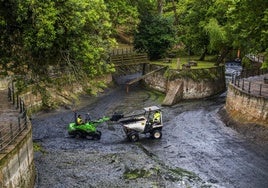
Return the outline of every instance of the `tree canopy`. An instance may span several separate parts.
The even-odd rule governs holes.
[[[267,13],[268,1],[262,0],[251,1],[249,0],[199,0],[201,1],[193,0],[180,0],[176,6],[178,14],[179,25],[178,25],[180,41],[188,48],[196,54],[203,52],[209,52],[221,54],[223,58],[230,49],[239,49],[246,53],[254,52],[255,53],[259,53],[267,51],[268,47],[267,41]]]
[[[135,35],[134,40],[134,47],[138,50],[147,52],[151,60],[152,59],[159,59],[164,57],[168,49],[169,49],[175,44],[176,40],[176,32],[174,27],[173,26],[173,20],[159,16],[146,15],[141,18],[141,21],[138,27],[138,31]]]
[[[108,51],[114,42],[111,36],[111,25],[109,15],[103,0],[96,0],[92,1],[82,0],[49,0],[45,1],[37,0],[26,0],[22,1],[16,0],[0,0],[0,21],[1,27],[0,31],[1,37],[1,65],[7,70],[11,70],[14,72],[24,73],[31,72],[37,79],[46,75],[49,65],[60,66],[80,67],[81,71],[92,77],[103,73],[110,70],[106,63]]]
[[[116,44],[114,37],[122,31],[130,35],[134,34],[134,44],[138,49],[147,51],[151,57],[160,58],[174,45],[184,47],[184,50],[192,54],[200,55],[201,60],[207,53],[226,55],[230,49],[239,49],[245,53],[267,53],[268,29],[268,0],[257,0],[253,1],[247,0],[139,0],[135,1],[127,0],[49,0],[45,1],[37,0],[0,0],[0,60],[1,72],[6,74],[10,73],[23,75],[29,73],[33,75],[34,79],[38,80],[47,75],[48,66],[69,67],[76,73],[83,73],[91,78],[106,73],[113,69],[106,62],[110,49]]]

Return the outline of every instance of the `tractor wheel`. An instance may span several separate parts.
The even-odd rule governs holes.
[[[70,139],[71,138],[75,138],[76,136],[76,134],[70,133],[69,134]]]
[[[162,132],[159,130],[154,130],[153,132],[152,130],[151,136],[152,138],[157,139],[161,139],[162,136]]]
[[[76,131],[69,133],[69,136],[72,138],[78,138],[82,137],[81,133],[77,131]]]
[[[128,134],[129,131],[128,130],[126,127],[123,127],[123,129],[126,135],[127,134]]]
[[[137,132],[136,134],[134,131],[134,133],[130,133],[128,136],[129,140],[132,142],[137,142],[139,140],[139,136]]]
[[[96,131],[97,133],[98,134],[101,136],[102,135],[101,131],[97,131],[99,130]]]
[[[100,131],[96,131],[95,136],[94,134],[94,139],[98,140],[102,139],[101,138],[102,133]]]

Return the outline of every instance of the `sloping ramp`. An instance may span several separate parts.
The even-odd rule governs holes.
[[[162,67],[152,71],[146,74],[141,76],[126,83],[126,86],[127,94],[129,90],[129,86],[145,78],[150,75],[163,69],[165,69],[169,66],[164,66],[166,67]]]
[[[178,81],[171,81],[169,84],[169,90],[168,90],[164,100],[162,104],[163,105],[171,105],[175,104],[178,100],[182,99],[183,95],[183,81],[176,80]]]

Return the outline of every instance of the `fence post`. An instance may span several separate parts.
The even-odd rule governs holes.
[[[244,90],[244,79],[242,79],[242,90]]]
[[[19,98],[20,100],[20,106],[19,111],[21,114],[22,110],[22,106],[23,107],[21,98]]]
[[[10,123],[10,131],[11,141],[13,138],[13,130],[12,123]]]
[[[8,88],[8,98],[10,102],[11,100],[11,90],[9,86]]]
[[[262,84],[260,84],[260,89],[259,94],[261,97],[262,93],[261,95],[262,91]]]
[[[3,144],[3,143],[2,140],[3,142],[2,137],[2,133],[0,131],[0,150],[2,150]]]
[[[19,131],[21,131],[21,124],[20,117],[18,117],[18,121]]]
[[[20,108],[19,107],[19,96],[17,94],[16,99],[16,109]]]
[[[234,84],[236,87],[236,84],[237,78],[235,73],[234,78]]]
[[[12,103],[14,106],[15,102],[15,97],[14,86],[14,82],[12,80]]]
[[[27,109],[24,109],[24,118],[25,124],[25,128],[27,128]]]
[[[251,82],[249,82],[248,93],[251,93],[251,90],[250,92],[251,88]]]

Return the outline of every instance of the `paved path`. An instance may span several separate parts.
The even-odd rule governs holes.
[[[1,140],[0,142],[1,144],[5,142],[5,141],[10,138],[6,135],[10,132],[10,128],[12,124],[12,129],[15,130],[18,126],[18,118],[19,112],[13,104],[9,101],[8,97],[7,90],[0,90],[0,130]],[[0,149],[1,151],[1,147]]]
[[[7,90],[0,90],[0,120],[0,125],[5,124],[10,121],[13,121],[15,117],[15,119],[17,123],[17,119],[19,112],[16,108],[15,105],[13,105],[11,101],[9,101],[8,97]]]
[[[242,86],[247,93],[249,90],[252,95],[260,96],[260,95],[266,98],[267,97],[268,99],[268,84],[264,82],[264,78],[268,78],[268,74],[264,74],[264,75],[257,76],[253,76],[246,78],[242,79],[244,80],[244,87],[243,85],[243,81],[241,80],[240,79],[239,87],[242,88]],[[249,85],[250,82],[250,87]]]

